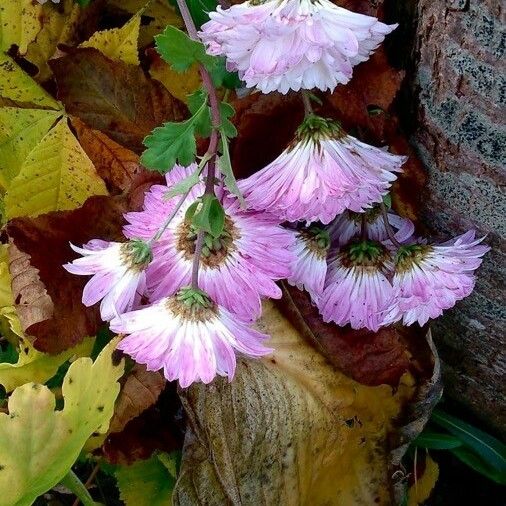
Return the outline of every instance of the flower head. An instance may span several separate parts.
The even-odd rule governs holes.
[[[401,320],[406,325],[410,325],[416,322],[423,326],[429,319],[439,317],[443,311],[454,306],[456,302],[470,295],[474,287],[475,282],[474,271],[481,265],[483,255],[491,248],[482,244],[483,238],[475,239],[475,231],[468,232],[449,241],[438,245],[415,244],[401,247],[397,254],[395,274],[393,280],[395,304],[385,317],[385,323],[389,324]]]
[[[332,90],[339,84],[345,84],[351,79],[354,65],[366,60],[382,41],[398,25],[386,25],[380,22],[376,18],[352,12],[337,6],[328,0],[270,0],[263,2],[249,1],[210,13],[211,20],[202,26],[201,37],[211,55],[225,55],[229,69],[237,71],[248,87],[256,87],[264,93],[275,91],[286,93],[291,89],[296,90],[317,88],[323,91]]]
[[[261,297],[281,298],[281,291],[274,281],[289,277],[295,257],[289,249],[294,241],[294,233],[279,226],[279,220],[269,213],[243,210],[235,198],[223,194],[222,202],[225,212],[225,222],[223,231],[218,238],[206,234],[199,272],[198,285],[219,304],[231,312],[247,319],[256,319],[261,313]],[[190,284],[197,233],[185,216],[186,212],[192,201],[204,192],[203,184],[193,187],[193,199],[188,198],[160,238],[153,246],[154,259],[147,272],[149,298],[153,301],[172,295],[182,287]],[[125,218],[131,223],[124,228],[126,236],[138,236],[144,228],[150,233],[159,228],[176,205],[177,199],[163,199],[168,187],[155,186],[146,196],[144,211],[126,214]],[[192,166],[187,168],[176,167],[167,176],[168,185],[174,184],[191,174],[196,168]]]
[[[366,144],[345,133],[337,123],[311,114],[298,129],[294,143],[266,167],[246,179],[239,182],[239,187],[244,194],[249,205],[254,209],[267,209],[282,220],[293,221],[303,220],[307,222],[320,221],[325,225],[347,209],[359,212],[382,200],[390,187],[406,158]]]
[[[145,270],[151,259],[151,250],[145,242],[138,240],[134,240],[123,243],[94,240],[80,248],[71,244],[72,249],[83,256],[63,266],[70,273],[80,275],[93,275],[83,290],[82,303],[90,307],[102,299],[100,309],[102,320],[107,321],[124,312],[132,309],[146,290],[146,274]]]
[[[335,220],[329,227],[329,233],[333,244],[337,244],[340,248],[345,245],[355,238],[361,236],[361,222],[365,213],[357,213],[350,211],[346,211],[335,219]],[[374,241],[385,242],[389,240],[384,221],[381,215],[380,206],[376,205],[365,212],[367,238]],[[390,209],[387,215],[388,221],[395,232],[395,238],[399,243],[403,243],[412,237],[414,232],[414,225],[409,219],[400,217]]]
[[[330,244],[329,234],[326,230],[316,227],[310,227],[299,230],[296,235],[296,240],[292,248],[296,256],[296,260],[292,274],[286,279],[290,284],[296,286],[300,289],[305,289],[315,301],[323,291],[327,268],[327,255]]]
[[[203,292],[189,288],[185,288],[178,291],[175,296],[163,299],[148,307],[124,314],[111,321],[111,328],[114,332],[128,334],[117,347],[139,362],[146,365],[148,370],[155,371],[162,369],[167,380],[179,380],[181,387],[186,387],[197,381],[208,383],[212,381],[216,375],[227,376],[232,381],[236,365],[236,352],[252,357],[259,357],[271,353],[271,349],[265,347],[262,343],[268,336],[250,328],[244,320],[230,314],[226,309],[213,303],[209,296]]]
[[[390,257],[386,249],[379,242],[361,241],[351,244],[339,252],[329,264],[328,272],[324,292],[316,302],[325,322],[332,321],[340,325],[350,324],[353,329],[367,328],[376,332],[382,324],[385,311],[390,308],[393,296],[393,288],[387,276],[392,267]]]

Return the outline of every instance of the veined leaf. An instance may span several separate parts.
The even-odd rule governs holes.
[[[115,474],[118,481],[118,487],[120,491],[120,497],[127,506],[172,506],[172,493],[176,481],[176,477],[166,465],[173,461],[175,466],[176,454],[160,454],[159,456],[153,455],[150,459],[138,461],[129,466],[123,466],[119,467]]]
[[[41,27],[41,20],[42,4],[30,0],[2,0],[2,6],[0,10],[0,51],[8,51],[13,44],[17,45],[20,54],[25,54],[29,43],[34,40]]]
[[[501,442],[495,438],[471,425],[466,423],[455,417],[448,414],[440,409],[435,409],[432,414],[431,421],[444,428],[457,437],[462,441],[464,445],[472,449],[488,464],[506,477],[506,446]]]
[[[445,450],[459,447],[463,444],[460,439],[450,434],[440,433],[432,431],[425,430],[414,440],[413,444],[416,446],[428,449],[439,450]]]
[[[60,110],[62,109],[61,104],[52,97],[42,88],[26,73],[9,57],[5,55],[0,55],[0,97],[23,103],[30,103],[36,106]]]
[[[93,195],[107,195],[105,184],[98,175],[92,163],[70,130],[66,119],[63,119],[48,133],[32,151],[21,167],[20,172],[12,181],[5,199],[7,217],[26,216],[35,216],[52,211],[72,209],[81,206],[87,198]]]
[[[62,116],[62,112],[58,111],[39,109],[26,109],[11,107],[0,107],[0,185],[7,189],[11,181],[19,172],[23,163],[30,152],[44,136],[57,119]]]
[[[451,451],[455,456],[465,464],[484,476],[493,481],[506,486],[506,473],[497,469],[490,465],[472,450],[464,446],[452,449]]]
[[[118,381],[124,370],[123,360],[117,366],[113,364],[112,355],[118,339],[107,345],[94,363],[90,358],[80,358],[71,365],[64,379],[62,390],[64,405],[63,410],[55,411],[55,397],[47,387],[34,383],[25,384],[14,391],[8,402],[8,414],[0,413],[0,433],[3,441],[0,447],[0,487],[1,493],[0,504],[12,506],[30,505],[39,496],[60,482],[70,469],[88,438],[94,433],[103,434],[107,431],[114,407],[114,403],[120,388]]]
[[[97,32],[87,41],[81,44],[79,47],[90,47],[95,48],[111,59],[133,65],[139,65],[138,50],[138,42],[141,18],[141,14],[137,13],[123,27]]]

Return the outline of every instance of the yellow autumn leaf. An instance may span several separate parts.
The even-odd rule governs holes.
[[[408,506],[417,506],[423,504],[430,496],[435,486],[439,476],[439,465],[432,459],[427,452],[425,460],[425,469],[422,475],[418,477],[415,483],[408,489]]]
[[[82,8],[72,0],[63,0],[57,5],[48,0],[42,7],[42,27],[34,41],[29,44],[25,56],[26,59],[38,68],[38,72],[34,78],[40,82],[46,81],[52,74],[47,62],[56,53],[58,44],[73,44],[82,13]]]
[[[28,44],[34,40],[41,27],[41,19],[42,5],[36,1],[30,0],[2,0],[0,8],[0,50],[4,51],[8,51],[12,45],[17,45],[19,53],[23,54],[26,52]]]
[[[128,64],[136,65],[140,64],[138,56],[138,42],[141,17],[139,12],[131,18],[123,27],[106,30],[94,33],[88,41],[82,43],[79,47],[91,47],[99,50],[106,56],[115,61],[121,61]]]
[[[0,187],[7,189],[12,179],[18,174],[21,167],[30,152],[46,134],[55,122],[63,113],[59,111],[40,109],[26,109],[11,107],[0,107]]]
[[[65,117],[48,133],[30,153],[22,166],[18,175],[12,180],[5,198],[6,215],[8,219],[18,216],[34,216],[56,210],[66,210],[80,207],[88,197],[95,195],[107,195],[107,190],[104,181],[99,177],[92,163],[70,130]]]
[[[43,89],[9,57],[5,55],[0,55],[0,98],[3,98],[22,103],[30,103],[39,107],[61,110],[63,106]]]
[[[35,499],[61,481],[77,459],[86,441],[93,433],[104,434],[107,430],[114,408],[114,403],[120,389],[118,381],[124,371],[124,361],[115,366],[111,357],[117,343],[115,338],[102,351],[94,363],[87,357],[78,359],[72,363],[63,381],[62,392],[64,403],[63,409],[55,411],[56,400],[54,394],[44,385],[29,383],[15,389],[8,401],[8,414],[0,412],[0,475],[0,506],[23,506],[32,504]]]
[[[193,65],[187,70],[183,72],[176,72],[167,63],[160,59],[155,59],[152,63],[149,70],[151,77],[162,83],[165,87],[173,96],[186,103],[188,99],[188,95],[194,92],[199,88],[201,83],[199,71],[197,65]]]
[[[14,301],[11,288],[11,278],[8,265],[8,245],[3,243],[0,247],[0,334],[5,337],[13,344],[17,344],[18,340],[23,337],[23,333],[21,325],[14,306]]]

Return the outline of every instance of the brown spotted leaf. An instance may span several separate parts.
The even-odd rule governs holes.
[[[113,417],[110,424],[110,432],[119,432],[123,430],[128,422],[156,403],[166,383],[164,377],[158,372],[147,371],[145,366],[137,363],[129,373],[118,397],[116,403]]]
[[[178,100],[171,96],[162,84],[146,76],[140,67],[111,60],[94,48],[66,48],[67,55],[50,61],[50,66],[55,76],[58,89],[58,97],[65,105],[67,112],[78,117],[93,129],[100,130],[117,142],[138,153],[143,151],[142,140],[151,130],[167,121],[178,121],[184,119],[187,112],[186,107]]]

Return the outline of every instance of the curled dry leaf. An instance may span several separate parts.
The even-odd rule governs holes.
[[[110,432],[119,432],[124,429],[127,423],[134,418],[138,416],[149,407],[155,404],[163,389],[166,383],[164,377],[158,372],[147,371],[145,366],[140,364],[136,364],[128,375],[123,385],[115,405],[114,415],[110,424]]]
[[[63,102],[68,113],[77,116],[93,129],[100,130],[119,143],[138,153],[143,151],[142,141],[154,128],[167,121],[179,121],[185,118],[187,110],[183,103],[173,97],[162,84],[146,76],[141,68],[121,62],[111,60],[94,48],[66,48],[67,55],[50,61],[50,66],[55,76],[58,89],[58,98]]]
[[[403,379],[396,389],[387,385],[373,386],[361,385],[338,371],[313,347],[301,335],[273,304],[267,303],[258,327],[272,335],[270,344],[276,351],[270,356],[258,361],[240,360],[233,383],[221,378],[208,385],[196,384],[180,393],[189,421],[180,476],[174,492],[175,505],[211,504],[258,505],[284,504],[317,506],[326,504],[353,505],[392,505],[388,467],[387,437],[393,428],[393,421],[414,390]]]

